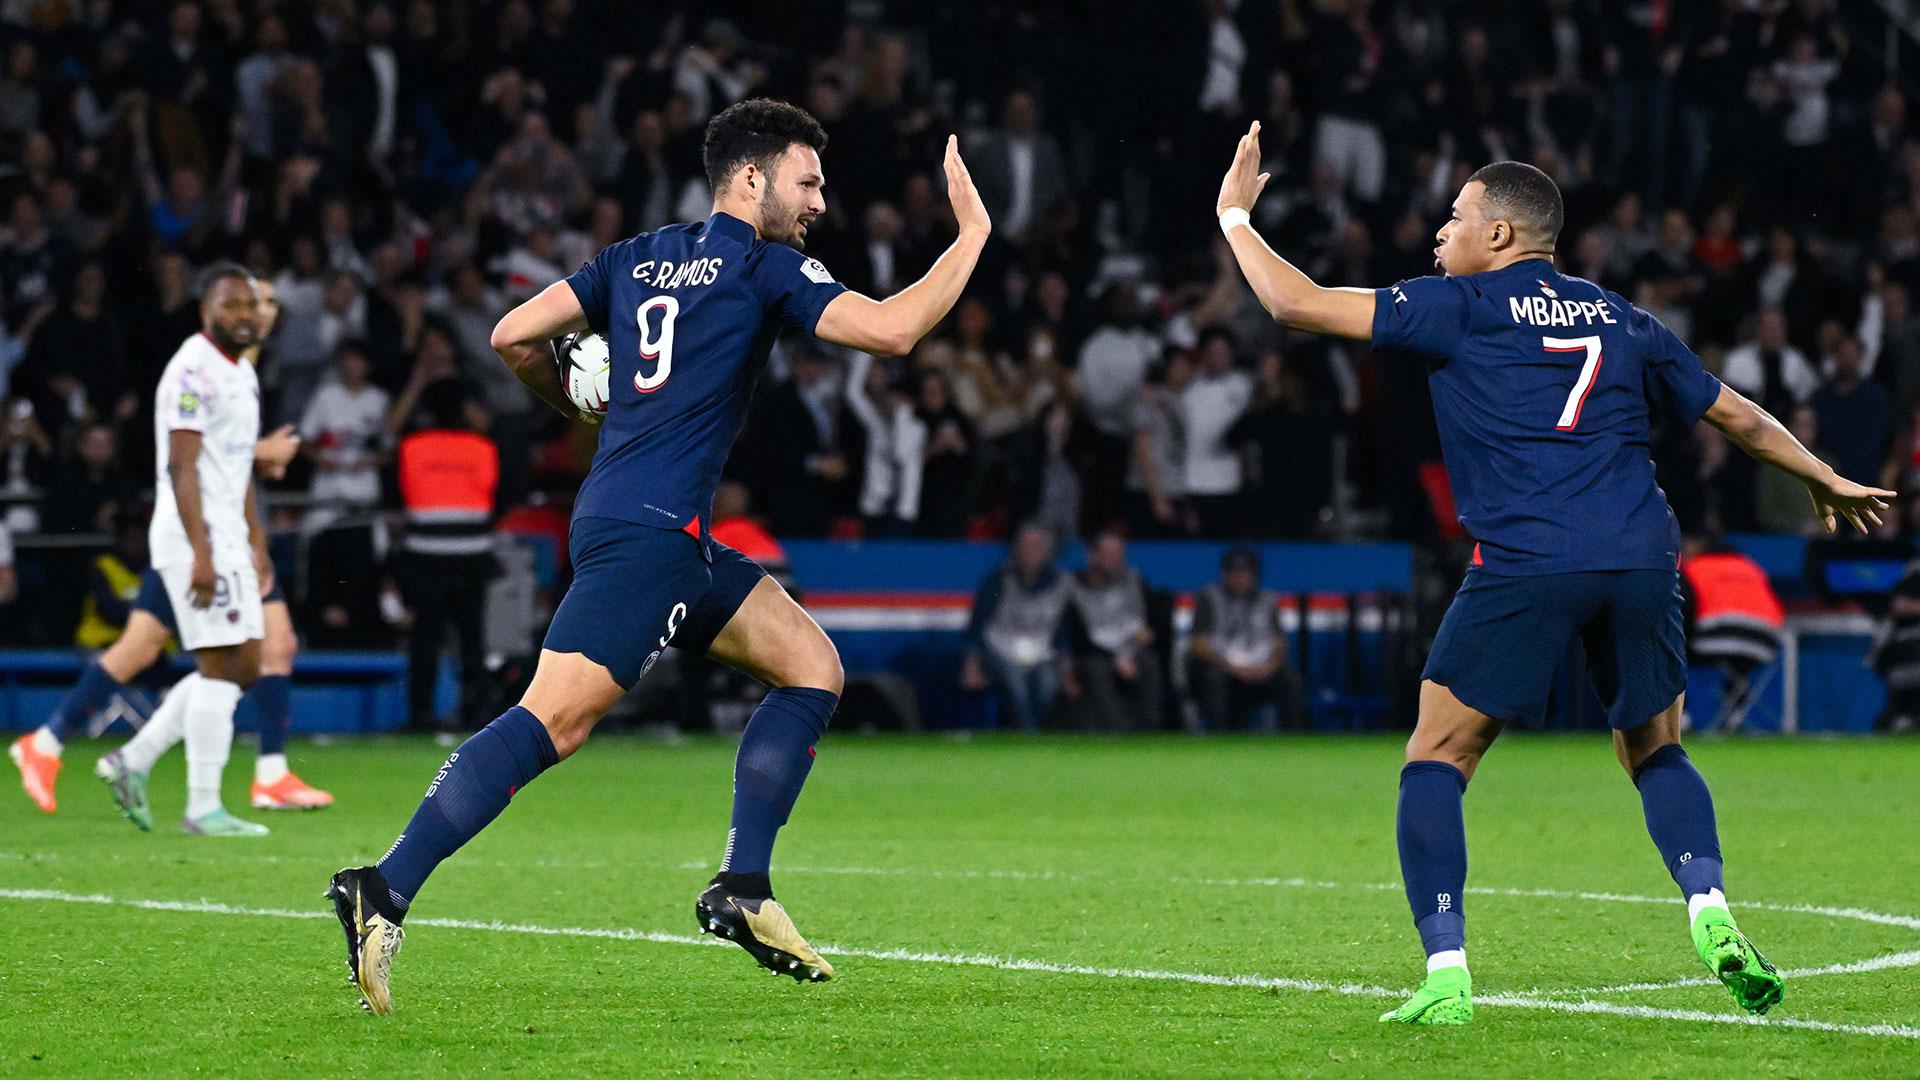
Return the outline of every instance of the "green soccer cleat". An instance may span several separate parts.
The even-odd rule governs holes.
[[[147,797],[147,773],[128,769],[121,751],[115,751],[98,760],[94,769],[95,775],[104,781],[124,817],[142,831],[153,831],[153,819]]]
[[[189,817],[182,819],[182,831],[190,835],[225,837],[251,837],[268,835],[270,830],[263,825],[238,818],[224,808],[219,808],[195,818]]]
[[[1785,981],[1778,971],[1738,929],[1729,911],[1725,907],[1708,906],[1702,908],[1691,924],[1691,934],[1698,953],[1704,963],[1731,991],[1737,1004],[1750,1013],[1762,1015],[1782,999]]]
[[[1471,978],[1466,967],[1446,967],[1430,972],[1418,990],[1398,1008],[1382,1014],[1379,1022],[1427,1025],[1465,1025],[1472,1021]]]

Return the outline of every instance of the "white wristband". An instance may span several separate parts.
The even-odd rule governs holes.
[[[1236,226],[1250,226],[1250,215],[1246,209],[1238,207],[1231,207],[1219,213],[1218,220],[1223,235],[1230,237],[1231,232]]]

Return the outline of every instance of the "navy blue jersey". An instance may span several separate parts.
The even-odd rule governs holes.
[[[1474,561],[1493,573],[1528,575],[1596,570],[1676,569],[1680,551],[1678,525],[1655,479],[1650,447],[1650,411],[1658,406],[1679,423],[1690,427],[1714,404],[1721,386],[1693,353],[1653,317],[1592,282],[1559,274],[1546,259],[1534,259],[1472,276],[1419,278],[1378,290],[1371,341],[1378,348],[1408,350],[1428,357],[1436,418],[1459,521],[1478,544]]]
[[[671,226],[608,246],[568,279],[592,329],[606,335],[610,351],[609,402],[591,469],[579,492],[573,516],[609,518],[694,533],[706,551],[711,504],[726,459],[744,421],[751,388],[783,324],[811,334],[825,306],[845,290],[820,263],[785,245],[760,240],[750,224],[722,212],[704,222]]]

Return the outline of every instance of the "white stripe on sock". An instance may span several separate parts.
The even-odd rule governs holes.
[[[1428,958],[1427,971],[1431,973],[1444,968],[1458,967],[1465,970],[1467,965],[1463,948],[1454,950],[1445,950],[1431,954]]]
[[[1707,892],[1692,895],[1688,899],[1689,924],[1696,921],[1703,909],[1712,908],[1727,910],[1727,901],[1719,888],[1710,888]]]

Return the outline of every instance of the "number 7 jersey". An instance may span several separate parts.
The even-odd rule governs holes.
[[[609,404],[593,463],[576,499],[574,518],[603,517],[692,533],[707,553],[711,503],[726,459],[744,421],[752,387],[783,324],[811,334],[827,304],[845,290],[820,263],[787,246],[761,240],[750,224],[722,212],[704,222],[670,226],[608,246],[567,279],[592,329],[605,334],[610,349]]]
[[[1379,349],[1412,351],[1426,357],[1439,434],[1460,523],[1477,542],[1474,562],[1488,572],[1516,576],[1599,570],[1676,569],[1680,551],[1680,529],[1655,479],[1650,430],[1654,407],[1690,428],[1715,403],[1721,386],[1689,348],[1649,314],[1591,282],[1558,273],[1547,259],[1531,259],[1475,276],[1415,278],[1377,291],[1371,342]]]

